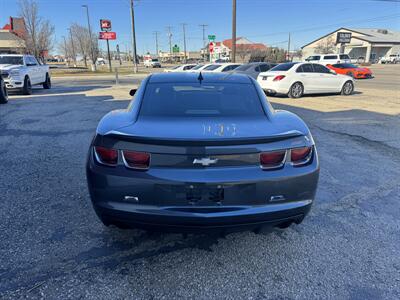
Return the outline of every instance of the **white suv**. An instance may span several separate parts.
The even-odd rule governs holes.
[[[392,54],[387,57],[382,57],[380,61],[383,64],[391,63],[393,64],[400,63],[400,54]]]
[[[351,63],[351,59],[348,54],[315,54],[309,57],[304,61],[308,62],[324,64],[324,65],[331,64],[347,63]]]

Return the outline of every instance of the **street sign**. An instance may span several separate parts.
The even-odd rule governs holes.
[[[214,51],[214,42],[210,42],[209,45],[209,52],[212,54]]]
[[[104,40],[116,40],[116,32],[99,32],[99,39]]]
[[[217,38],[216,37],[215,35],[208,35],[208,40],[213,41]]]
[[[111,31],[111,21],[109,20],[104,19],[100,19],[100,27],[102,31]]]
[[[336,43],[350,43],[352,35],[352,33],[350,32],[338,32],[337,34],[337,38]]]
[[[173,53],[178,53],[180,51],[179,46],[175,44],[172,49]]]

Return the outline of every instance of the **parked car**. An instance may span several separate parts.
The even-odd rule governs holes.
[[[205,73],[189,73],[153,74],[143,80],[138,90],[130,93],[135,98],[126,110],[116,110],[103,117],[98,126],[90,147],[87,162],[87,178],[92,204],[100,220],[107,226],[114,224],[120,227],[138,227],[152,230],[175,231],[201,231],[241,229],[258,229],[264,225],[286,227],[293,223],[300,223],[309,212],[315,196],[319,173],[319,162],[313,138],[305,123],[293,113],[281,110],[274,111],[260,88],[251,77],[237,74]]]
[[[388,56],[386,56],[381,58],[380,61],[382,64],[386,64],[390,63],[391,64],[395,64],[400,63],[400,54],[392,54]]]
[[[188,71],[191,72],[199,72],[203,70],[210,65],[212,64],[199,64],[197,65]]]
[[[196,64],[185,64],[183,65],[179,65],[169,69],[165,69],[164,72],[179,72],[188,71],[197,66]]]
[[[6,85],[4,81],[3,77],[8,77],[8,73],[6,72],[4,72],[4,73],[0,71],[0,104],[4,104],[8,102],[8,95]]]
[[[324,64],[324,65],[328,64],[345,63],[351,63],[351,59],[349,55],[347,54],[314,54],[316,55],[309,56],[305,61],[307,62]]]
[[[230,58],[228,57],[222,57],[220,58],[215,60],[214,63],[225,63],[230,62]]]
[[[6,71],[9,77],[3,78],[6,85],[7,89],[21,90],[23,94],[28,95],[32,94],[32,85],[43,85],[44,89],[51,89],[51,79],[48,65],[41,65],[34,56],[28,55],[6,54],[7,55],[0,54],[0,71]]]
[[[211,64],[206,67],[203,70],[202,68],[202,72],[226,72],[231,71],[235,69],[241,65],[242,64],[234,63],[223,63],[219,64]]]
[[[329,65],[331,64],[326,65],[329,69],[333,70],[338,74],[342,74],[350,76],[357,79],[362,79],[371,78],[372,76],[372,71],[368,68],[362,68],[357,66],[353,64],[349,64],[346,63],[342,64],[337,64]]]
[[[149,67],[156,68],[161,68],[161,64],[158,59],[154,58],[152,59],[146,60],[144,61],[144,65],[147,69]]]
[[[273,67],[277,65],[277,64],[270,63],[264,62],[251,62],[253,63],[244,64],[234,69],[232,72],[235,73],[245,74],[257,79],[258,76],[260,72],[265,72],[269,70]]]
[[[353,78],[345,75],[338,74],[335,72],[320,64],[310,63],[284,63],[278,65],[267,72],[260,73],[257,79],[258,82],[267,93],[274,94],[286,94],[292,98],[299,98],[304,94],[341,93],[344,95],[349,95],[353,93],[354,89],[354,82]]]

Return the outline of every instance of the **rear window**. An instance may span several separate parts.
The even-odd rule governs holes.
[[[253,66],[250,64],[245,64],[243,65],[242,65],[236,68],[235,70],[238,71],[245,71],[251,68]]]
[[[306,59],[307,61],[320,60],[320,56],[314,55],[316,56],[311,56]]]
[[[186,117],[190,118],[197,117],[251,117],[264,115],[262,104],[255,87],[251,84],[223,83],[206,83],[149,83],[146,88],[141,107],[139,117],[155,117],[159,118],[178,117]]]
[[[276,66],[269,70],[272,71],[287,71],[293,67],[296,63],[283,63],[281,64],[280,64]]]
[[[337,55],[326,55],[328,56],[324,56],[324,59],[337,59]]]
[[[214,65],[210,65],[204,68],[204,70],[208,70],[211,71],[216,69],[222,65],[218,64],[212,64]]]
[[[192,68],[192,70],[196,70],[199,69],[205,65],[201,64],[198,64],[200,65],[196,65],[196,66]]]

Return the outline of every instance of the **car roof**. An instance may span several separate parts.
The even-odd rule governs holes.
[[[223,81],[227,83],[244,83],[246,84],[251,83],[251,79],[247,75],[227,73],[221,73],[198,72],[193,73],[189,72],[184,72],[180,73],[177,72],[173,73],[153,73],[150,77],[148,83],[172,83],[176,82],[187,83],[197,83],[200,81],[198,80],[200,73],[203,76],[202,83],[215,83]]]

